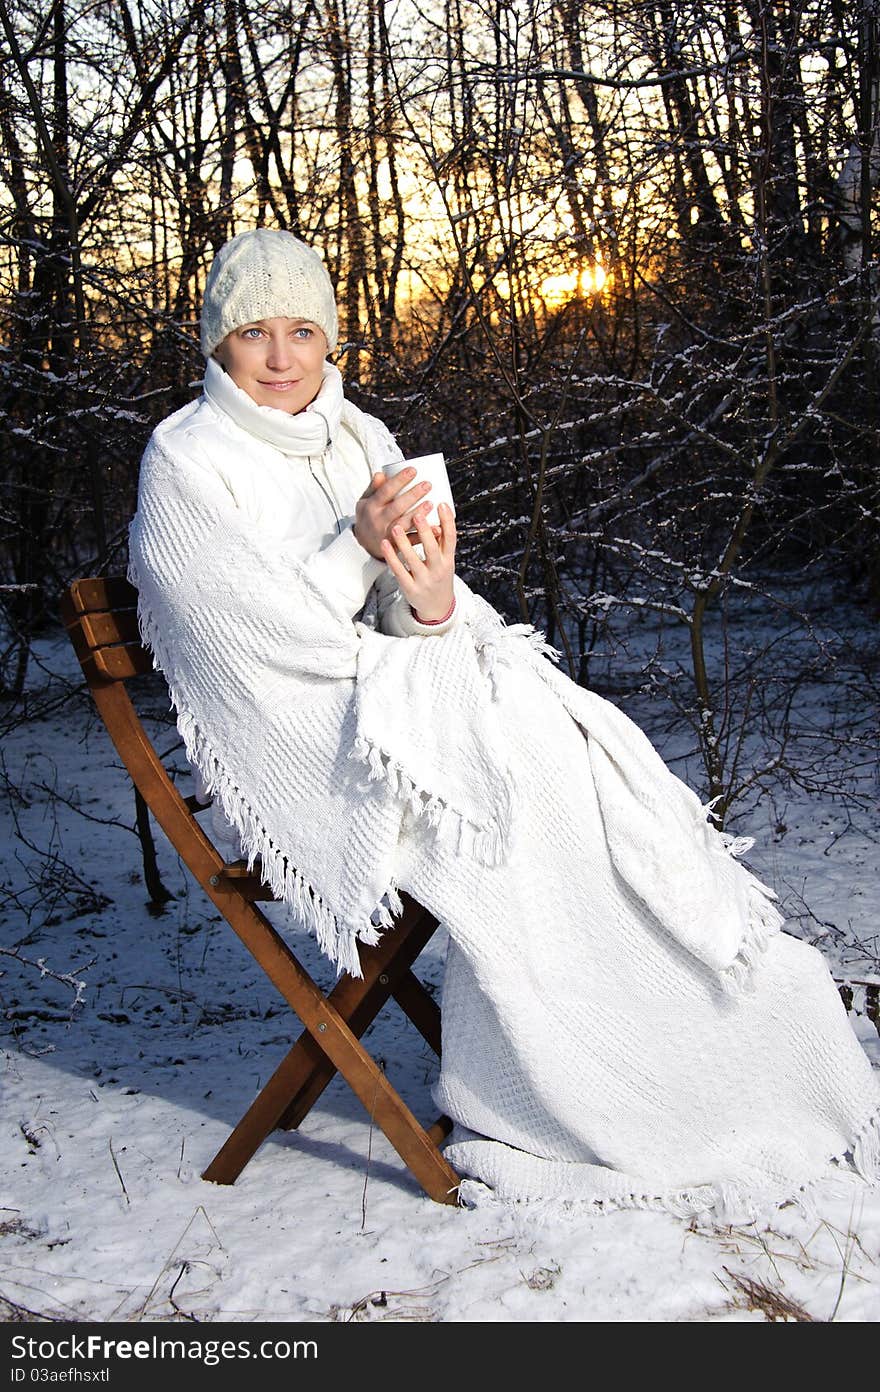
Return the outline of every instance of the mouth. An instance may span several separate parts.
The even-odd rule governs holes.
[[[273,391],[283,392],[299,385],[299,379],[294,380],[276,381],[260,381],[260,386]]]

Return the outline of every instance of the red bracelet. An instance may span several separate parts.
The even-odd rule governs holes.
[[[451,607],[443,617],[435,620],[425,620],[420,617],[415,609],[410,605],[411,614],[416,621],[426,626],[435,626],[446,622],[452,615],[455,609],[455,599],[454,597]]]

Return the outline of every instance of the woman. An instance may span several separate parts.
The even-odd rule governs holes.
[[[168,680],[189,757],[251,861],[341,968],[359,974],[357,947],[391,924],[406,889],[449,928],[443,996],[443,1060],[435,1098],[457,1124],[446,1153],[458,1170],[509,1199],[577,1198],[599,1207],[652,1206],[724,1219],[805,1195],[815,1183],[876,1181],[880,1167],[880,1089],[819,953],[783,932],[773,895],[733,857],[748,847],[714,831],[694,794],[672,775],[637,727],[607,702],[569,682],[550,661],[540,635],[522,624],[510,627],[454,574],[455,528],[447,508],[436,531],[426,523],[427,497],[406,472],[388,480],[382,468],[401,453],[382,424],[345,401],[339,372],[324,359],[338,339],[334,291],[319,256],[288,233],[260,229],[234,237],[216,257],[205,290],[201,329],[206,368],[203,396],[158,426],[145,452],[130,551],[144,634]]]

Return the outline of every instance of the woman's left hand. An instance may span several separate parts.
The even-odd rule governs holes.
[[[435,622],[446,617],[454,603],[454,558],[457,535],[452,509],[442,502],[437,509],[441,527],[434,529],[421,517],[416,518],[417,544],[400,523],[391,529],[391,539],[381,542],[382,555],[398,582],[400,588],[421,622]],[[423,558],[414,547],[420,543],[424,554]]]

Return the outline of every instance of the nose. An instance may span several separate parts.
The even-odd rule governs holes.
[[[286,333],[271,333],[269,341],[266,359],[266,366],[273,371],[284,371],[292,365],[293,359],[291,346]]]

